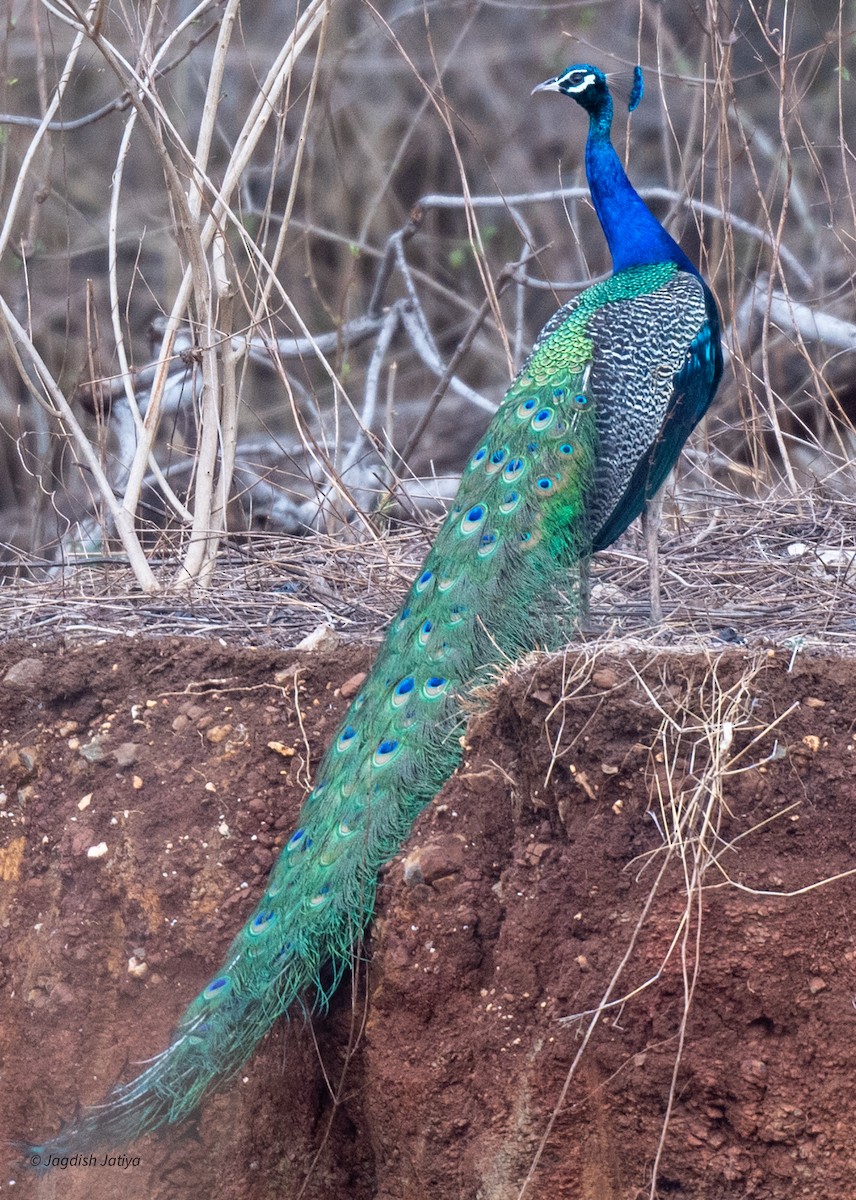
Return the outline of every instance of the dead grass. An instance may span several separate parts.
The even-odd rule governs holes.
[[[662,547],[665,621],[659,628],[648,621],[647,567],[640,541],[633,531],[594,560],[591,627],[582,638],[608,641],[613,650],[622,639],[663,650],[691,645],[791,645],[794,654],[817,645],[852,652],[856,626],[856,504],[806,493],[795,499],[761,502],[722,493],[666,524]],[[236,644],[293,646],[324,623],[346,638],[375,638],[381,634],[416,572],[430,540],[431,527],[346,543],[334,535],[292,538],[253,536],[220,557],[210,587],[185,596],[166,592],[155,599],[141,593],[127,564],[118,559],[67,567],[51,579],[19,582],[0,588],[0,637],[25,639],[171,635],[219,637]],[[175,558],[153,561],[153,569],[168,577],[175,569]]]

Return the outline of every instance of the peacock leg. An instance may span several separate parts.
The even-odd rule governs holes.
[[[591,556],[580,559],[579,565],[578,616],[578,627],[582,630],[587,630],[590,624],[591,578]]]
[[[661,527],[664,498],[664,489],[660,489],[656,496],[646,502],[642,515],[642,525],[649,576],[650,615],[652,624],[659,624],[662,620],[662,611],[659,564],[659,532]]]

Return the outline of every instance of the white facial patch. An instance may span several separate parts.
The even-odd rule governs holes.
[[[567,92],[574,94],[580,94],[595,83],[595,76],[588,72],[580,83],[573,85],[566,85]]]

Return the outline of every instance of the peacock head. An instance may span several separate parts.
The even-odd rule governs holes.
[[[592,115],[597,115],[612,104],[605,74],[597,68],[589,64],[570,64],[562,73],[534,87],[533,92],[546,91],[556,91],[572,98]]]
[[[533,93],[541,91],[556,91],[572,98],[578,103],[594,118],[612,117],[612,102],[606,75],[596,67],[583,63],[570,65],[560,74],[539,84],[533,89]],[[633,111],[641,100],[643,86],[641,68],[636,66],[632,75],[632,86],[628,106],[629,111]]]

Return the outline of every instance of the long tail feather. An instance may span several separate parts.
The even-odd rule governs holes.
[[[275,1019],[298,1001],[308,1006],[323,1004],[351,961],[352,950],[373,912],[378,869],[398,850],[415,818],[453,770],[460,758],[460,698],[494,667],[535,646],[551,646],[562,639],[562,620],[575,584],[568,569],[590,551],[584,499],[592,477],[596,438],[594,406],[586,389],[590,345],[566,325],[541,340],[465,470],[455,504],[389,632],[362,692],[354,701],[318,769],[317,784],[304,803],[297,828],[275,864],[263,898],[228,950],[223,967],[183,1014],[170,1044],[136,1079],[116,1087],[103,1105],[88,1108],[53,1140],[32,1150],[47,1156],[83,1152],[101,1144],[120,1145],[185,1116],[245,1061]]]

